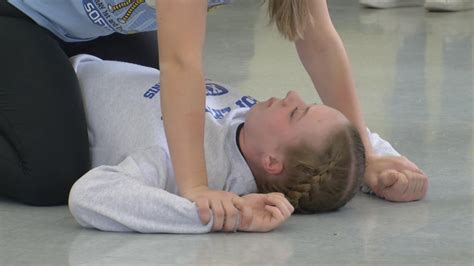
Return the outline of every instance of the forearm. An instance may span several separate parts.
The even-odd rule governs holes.
[[[133,160],[129,157],[118,166],[102,166],[92,170],[74,184],[70,194],[69,207],[73,215],[82,226],[95,228],[106,231],[135,231],[145,233],[206,233],[211,231],[212,219],[208,225],[201,224],[195,204],[186,199],[170,193],[162,189],[144,184],[131,176],[139,172]]]
[[[160,59],[161,106],[165,131],[177,184],[181,195],[186,195],[187,191],[197,187],[208,187],[203,144],[204,140],[204,124],[205,90],[202,62],[202,53],[204,42],[207,7],[207,1],[203,0],[195,1],[178,1],[156,0],[158,29],[158,43]]]
[[[161,106],[165,131],[169,149],[177,184],[181,195],[184,195],[190,189],[201,186],[208,186],[203,144],[204,140],[204,115],[205,97],[203,73],[200,70],[187,67],[179,69],[175,66],[164,67],[161,73]]]
[[[309,37],[304,40],[297,41],[296,46],[299,56],[313,83],[323,103],[340,111],[353,123],[360,133],[366,151],[366,155],[371,155],[373,152],[369,140],[361,108],[355,90],[355,85],[353,80],[349,61],[341,40],[335,30],[327,30],[324,36],[325,40],[323,44],[314,45],[315,41]]]

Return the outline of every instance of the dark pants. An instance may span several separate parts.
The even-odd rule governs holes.
[[[104,59],[124,61],[158,68],[158,52],[155,32],[142,33],[133,35],[121,35],[115,34],[88,42],[74,43],[63,42],[45,29],[39,26],[4,0],[0,0],[0,195],[31,205],[44,206],[65,204],[71,187],[75,181],[90,169],[90,160],[86,121],[78,81],[68,57],[82,53],[88,53]]]

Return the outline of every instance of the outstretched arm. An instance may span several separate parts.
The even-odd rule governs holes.
[[[308,24],[303,34],[304,38],[295,42],[296,48],[300,59],[311,79],[323,103],[340,111],[356,126],[362,138],[367,155],[372,155],[373,151],[369,141],[364,120],[359,102],[355,91],[355,87],[348,58],[340,37],[333,26],[328,10],[327,4],[325,0],[314,0],[310,2],[310,12],[314,19],[312,26]]]
[[[205,164],[204,149],[204,125],[205,91],[202,56],[204,42],[207,11],[207,0],[156,0],[158,31],[159,60],[161,73],[160,77],[161,87],[161,106],[165,131],[174,171],[180,195],[195,202],[198,206],[201,219],[204,225],[209,222],[209,210],[213,209],[216,231],[225,228],[231,228],[230,224],[235,223],[237,211],[231,200],[237,194],[223,191],[216,191],[208,189],[208,178]]]
[[[204,133],[204,108],[205,104],[204,77],[202,63],[202,52],[204,44],[207,2],[203,0],[189,2],[180,0],[172,1],[165,1],[156,0],[157,13],[159,58],[160,62],[161,104],[165,131],[178,186],[182,194],[195,187],[208,186],[203,147]]]
[[[329,14],[326,0],[311,0],[310,5],[310,11],[314,19],[314,23],[306,27],[304,34],[304,39],[296,41],[295,45],[300,59],[308,73],[321,99],[325,104],[341,111],[357,128],[361,136],[366,153],[366,162],[367,166],[364,178],[365,183],[380,196],[389,200],[408,201],[422,198],[426,192],[427,186],[427,176],[413,163],[403,157],[388,157],[376,155],[371,145],[360,105],[355,91],[355,87],[348,58],[340,37],[332,24]],[[379,186],[385,188],[380,190]]]
[[[94,228],[105,231],[117,231],[121,232],[134,231],[145,233],[206,233],[212,231],[214,221],[211,215],[209,224],[203,225],[200,221],[196,205],[187,199],[171,193],[163,189],[169,181],[164,178],[158,178],[168,172],[159,170],[157,161],[166,157],[165,152],[158,148],[153,147],[129,156],[117,166],[100,166],[88,172],[75,183],[70,193],[69,206],[71,212],[79,224],[85,227]],[[239,210],[237,222],[221,231],[238,231],[266,232],[274,229],[283,223],[293,213],[293,208],[280,192],[269,194],[251,194],[241,197],[232,197],[232,203],[238,206]]]

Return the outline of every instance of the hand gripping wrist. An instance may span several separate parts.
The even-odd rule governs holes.
[[[240,215],[240,211],[237,215],[237,221],[233,230],[234,233],[237,232],[238,228],[240,228],[240,224],[241,220]]]

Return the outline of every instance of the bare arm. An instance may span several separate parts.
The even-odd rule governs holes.
[[[296,48],[301,61],[310,76],[313,83],[323,103],[340,111],[356,126],[362,138],[367,155],[373,154],[360,105],[355,92],[355,87],[348,58],[342,42],[331,21],[328,10],[326,0],[313,0],[310,4],[311,13],[314,18],[314,24],[307,27],[304,33],[304,39],[295,42]]]
[[[355,87],[348,58],[340,37],[332,24],[329,14],[326,0],[313,0],[310,5],[311,13],[314,18],[314,24],[307,27],[304,33],[304,40],[296,41],[296,47],[299,57],[310,76],[322,100],[325,104],[341,111],[357,128],[362,138],[366,152],[367,161],[367,167],[365,172],[364,181],[372,190],[390,200],[401,201],[408,201],[421,199],[426,194],[428,181],[426,175],[413,163],[404,157],[396,156],[379,156],[375,154],[369,139],[360,105],[355,92]]]
[[[205,32],[207,5],[206,0],[193,1],[171,0],[157,1],[158,43],[159,50],[161,93],[161,105],[165,130],[177,183],[181,194],[185,194],[189,189],[199,186],[208,186],[203,147],[204,133],[204,107],[205,103],[203,69],[202,64],[202,54]]]
[[[213,210],[214,220],[213,231],[230,231],[234,228],[237,221],[238,211],[232,203],[232,198],[239,196],[234,193],[208,189],[208,181],[204,153],[204,122],[205,88],[202,61],[202,53],[204,44],[207,9],[207,0],[156,0],[158,31],[158,41],[161,76],[160,75],[161,89],[161,106],[165,131],[176,180],[180,195],[197,203],[202,224],[206,224],[210,221],[211,209]]]

